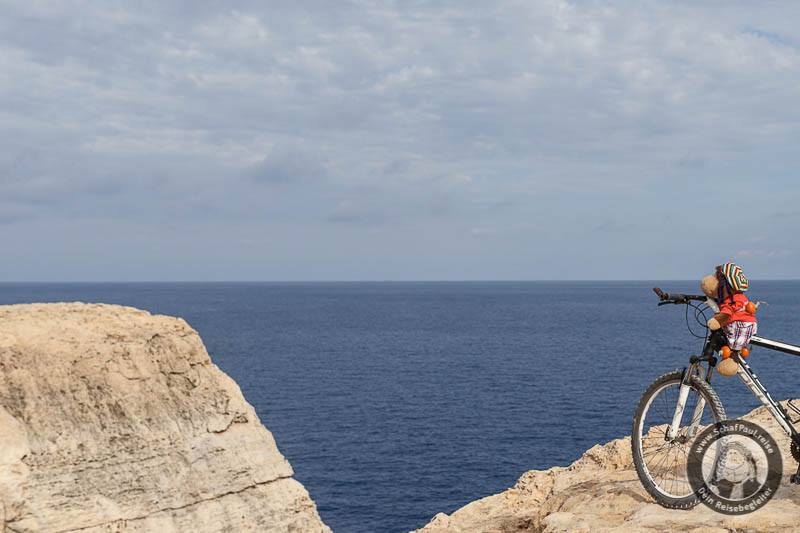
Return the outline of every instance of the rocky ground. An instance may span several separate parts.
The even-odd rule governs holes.
[[[150,531],[167,532],[275,531],[328,532],[305,488],[292,478],[293,470],[234,382],[212,363],[198,334],[183,320],[125,307],[74,303],[0,306],[0,520],[5,532],[47,531],[120,532]]]
[[[449,515],[441,513],[418,532],[429,533],[499,533],[529,531],[546,533],[587,532],[613,532],[640,533],[691,531],[703,533],[800,531],[800,486],[788,484],[788,476],[796,471],[796,465],[789,453],[789,441],[765,409],[759,408],[745,417],[768,429],[778,442],[783,453],[784,479],[780,490],[765,507],[753,513],[740,516],[729,516],[717,513],[702,505],[688,511],[668,510],[654,503],[642,487],[633,468],[629,438],[619,439],[603,445],[594,446],[569,467],[557,467],[542,471],[529,471],[521,477],[515,486],[501,493],[471,503]]]

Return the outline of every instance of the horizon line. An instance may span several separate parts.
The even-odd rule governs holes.
[[[570,279],[543,278],[539,279],[311,279],[307,280],[285,279],[263,280],[150,280],[14,280],[0,281],[0,285],[25,284],[151,284],[166,283],[187,284],[191,283],[200,284],[228,283],[233,284],[265,284],[272,283],[277,284],[332,283],[536,283],[577,282],[581,283],[602,282],[675,282],[700,281],[689,278],[632,278]],[[751,278],[751,281],[800,281],[800,278]]]

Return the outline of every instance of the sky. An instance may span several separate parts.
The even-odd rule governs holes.
[[[353,1],[149,2],[0,0],[0,281],[698,279],[726,260],[737,260],[752,279],[800,278],[800,149],[800,4],[795,2],[640,1]]]

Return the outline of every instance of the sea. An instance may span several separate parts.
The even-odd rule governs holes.
[[[338,533],[404,532],[423,526],[438,512],[450,513],[473,500],[510,488],[525,471],[572,463],[588,448],[629,434],[635,405],[648,384],[661,374],[687,365],[688,357],[699,352],[703,342],[689,333],[685,306],[659,306],[651,288],[657,284],[668,292],[699,293],[697,281],[575,282],[86,283],[0,283],[0,303],[72,301],[117,303],[184,318],[200,333],[214,362],[237,381],[295,470],[295,476],[310,492],[324,521]],[[800,281],[753,281],[749,298],[769,303],[759,307],[759,335],[800,345]],[[800,358],[755,347],[749,361],[774,398],[800,397]],[[742,415],[759,404],[736,378],[717,377],[713,382],[730,416]],[[696,332],[703,333],[692,311],[687,317]]]

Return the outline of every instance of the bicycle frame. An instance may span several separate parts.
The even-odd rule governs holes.
[[[798,440],[798,433],[788,413],[779,403],[774,400],[744,359],[737,356],[739,364],[738,376],[751,391],[769,411],[784,430],[793,440]],[[757,336],[753,336],[750,341],[751,345],[765,348],[793,355],[800,356],[800,347],[772,340]],[[800,413],[790,402],[789,407]]]
[[[768,410],[791,439],[800,445],[800,436],[786,409],[773,399],[758,377],[745,360],[737,355],[732,355],[739,364],[737,375],[753,394]],[[705,378],[709,383],[713,372],[713,364],[715,347],[713,336],[708,336],[703,357],[693,357],[689,368],[685,370],[673,419],[667,434],[668,438],[677,434],[683,417],[686,403],[690,390],[689,377],[699,370],[699,363],[708,360],[709,364]],[[800,347],[754,335],[750,341],[751,345],[785,353],[796,356],[800,356]],[[705,405],[705,401],[700,398],[694,411],[689,429],[689,437],[694,436],[697,432]],[[800,410],[789,402],[788,406],[800,415]]]

